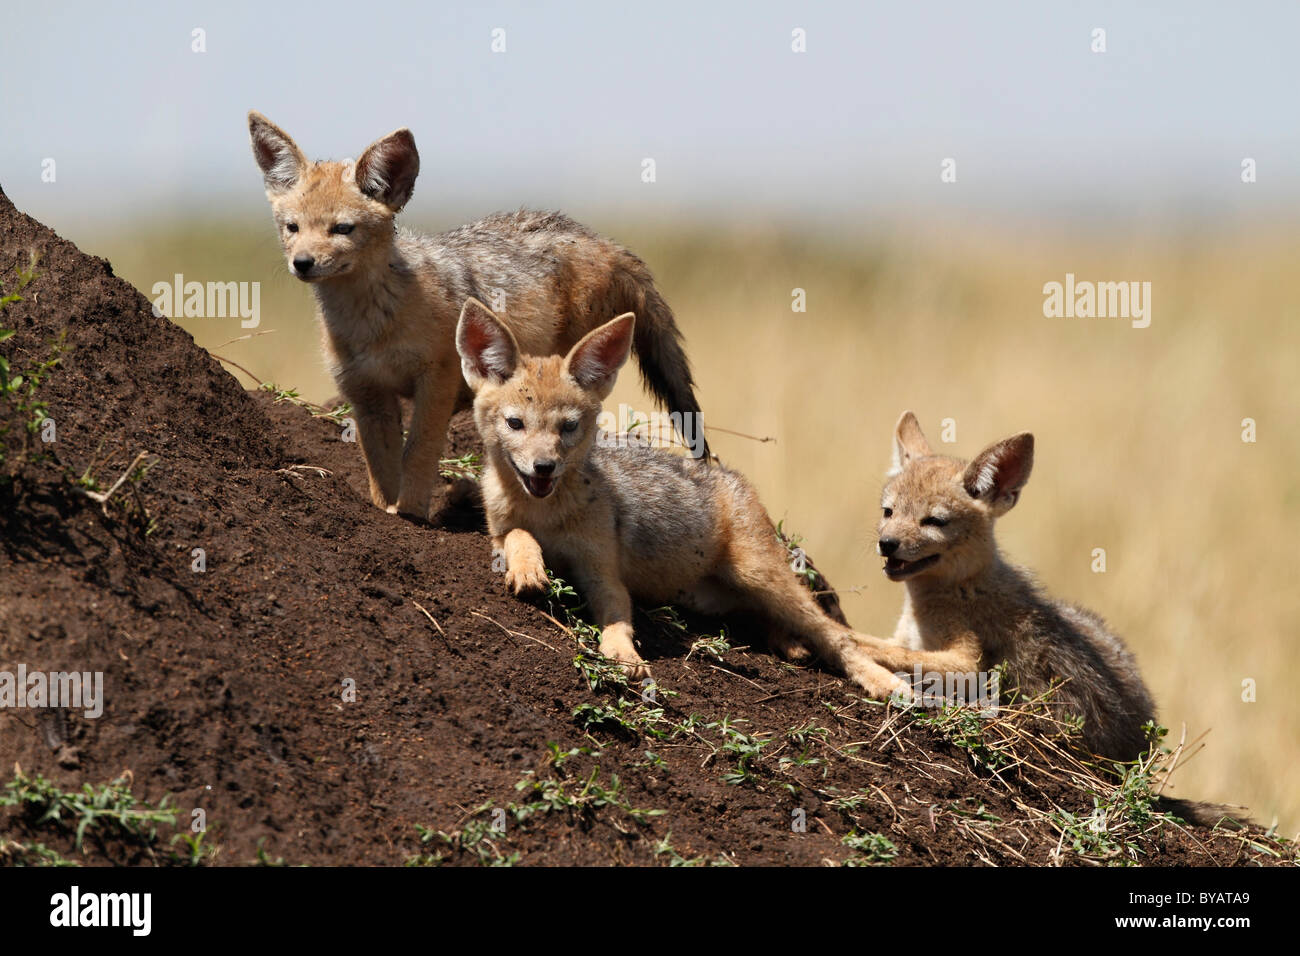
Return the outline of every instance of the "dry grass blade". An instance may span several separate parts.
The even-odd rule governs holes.
[[[413,600],[412,603],[433,625],[439,634],[445,638],[446,634],[443,628],[430,612],[420,604]]]
[[[101,492],[85,488],[76,489],[83,495],[99,503],[103,512],[107,516],[107,503],[114,493],[136,473],[137,469],[143,466],[146,470],[158,461],[157,457],[146,451],[140,451],[124,471],[107,491]]]
[[[540,639],[524,633],[506,627],[499,622],[489,616],[477,611],[470,611],[474,615],[488,621],[496,626],[509,635],[516,637],[523,638],[541,645],[559,654],[559,650],[552,645]]]

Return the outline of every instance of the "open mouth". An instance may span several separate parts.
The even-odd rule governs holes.
[[[886,558],[883,569],[887,577],[891,580],[898,581],[910,577],[935,563],[939,558],[939,554],[934,554],[923,558],[911,561],[906,561],[896,557]]]
[[[518,466],[514,465],[516,471],[523,485],[530,494],[539,499],[547,497],[553,490],[555,486],[555,476],[526,475]]]

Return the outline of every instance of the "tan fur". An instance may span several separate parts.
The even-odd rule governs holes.
[[[435,486],[448,420],[455,409],[469,404],[454,344],[458,311],[467,295],[503,295],[510,327],[523,349],[540,356],[565,351],[615,310],[644,307],[656,317],[635,343],[647,384],[674,411],[698,416],[689,369],[671,312],[659,297],[644,263],[625,250],[557,213],[499,214],[432,238],[397,231],[393,219],[409,199],[420,165],[410,130],[400,129],[371,145],[356,162],[310,162],[287,134],[255,111],[249,117],[253,151],[263,176],[290,272],[312,285],[330,369],[343,397],[353,405],[374,504],[392,511],[424,518]],[[403,444],[399,397],[412,400],[413,412]]]
[[[891,470],[883,492],[878,551],[886,558],[886,576],[906,582],[904,605],[893,640],[871,639],[873,658],[895,672],[967,673],[1005,663],[1019,692],[1034,697],[1059,680],[1054,705],[1059,712],[1084,717],[1083,745],[1093,753],[1122,761],[1136,758],[1147,744],[1140,725],[1154,718],[1154,706],[1127,646],[1092,612],[1046,598],[1026,571],[1004,561],[993,538],[994,521],[1015,506],[1032,469],[1034,436],[1024,433],[991,445],[971,462],[934,454],[912,412],[905,412],[896,426]]]
[[[600,651],[641,677],[648,672],[634,644],[632,599],[651,604],[676,604],[714,615],[738,610],[756,611],[774,630],[773,644],[794,656],[811,650],[873,695],[910,694],[907,685],[870,660],[853,631],[827,615],[791,569],[787,550],[752,487],[737,473],[656,449],[620,446],[596,428],[596,417],[628,353],[635,320],[628,313],[588,333],[566,356],[528,357],[507,328],[482,304],[470,299],[462,312],[457,339],[465,377],[475,391],[474,413],[488,459],[482,489],[489,530],[507,562],[506,583],[517,595],[545,587],[547,567],[577,585],[602,632]]]

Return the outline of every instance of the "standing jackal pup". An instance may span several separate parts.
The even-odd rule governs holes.
[[[870,660],[851,630],[827,617],[790,568],[788,553],[752,488],[741,476],[718,465],[707,466],[663,450],[597,440],[596,419],[633,342],[635,318],[624,314],[587,334],[565,356],[535,357],[524,354],[511,331],[480,303],[471,299],[464,306],[456,338],[465,377],[475,392],[474,416],[485,446],[487,465],[481,484],[492,544],[506,555],[506,583],[518,594],[547,587],[546,566],[578,585],[602,631],[600,650],[639,677],[648,673],[633,643],[632,598],[653,604],[675,603],[714,615],[737,609],[755,609],[774,626],[774,646],[792,653],[805,646],[875,696],[908,691],[904,683]]]
[[[1154,718],[1154,705],[1127,646],[1093,612],[1053,600],[1040,591],[1027,571],[1005,562],[994,541],[993,523],[1016,504],[1033,464],[1034,436],[1025,432],[991,445],[970,462],[933,454],[913,413],[905,412],[896,425],[892,465],[883,493],[878,547],[888,579],[907,583],[904,604],[892,643],[872,638],[874,659],[895,671],[965,674],[1007,662],[1009,675],[1024,696],[1037,696],[1056,678],[1064,682],[1055,693],[1057,713],[1083,717],[1083,745],[1097,755],[1118,760],[1135,759],[1148,745],[1141,724]]]
[[[288,135],[257,112],[249,113],[250,137],[291,272],[312,286],[332,374],[343,397],[353,405],[373,501],[378,507],[424,518],[436,483],[449,418],[456,407],[469,407],[454,344],[459,306],[472,295],[498,303],[519,343],[532,355],[564,352],[608,316],[633,309],[643,317],[634,344],[647,387],[672,413],[679,413],[694,454],[707,456],[692,379],[675,320],[640,258],[559,213],[497,214],[431,238],[396,230],[393,219],[411,197],[420,162],[412,134],[403,128],[375,142],[354,162],[310,162]],[[399,396],[414,401],[404,448]]]

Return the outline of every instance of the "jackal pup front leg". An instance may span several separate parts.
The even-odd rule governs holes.
[[[358,435],[367,468],[370,495],[374,506],[390,511],[396,511],[401,486],[402,464],[402,436],[400,407],[395,393],[367,392],[347,396],[354,408]]]
[[[505,576],[506,584],[516,596],[540,593],[548,588],[548,580],[541,547],[534,537],[524,529],[516,528],[503,535],[493,536],[493,549],[504,556],[506,564]]]
[[[459,368],[451,367],[419,379],[414,394],[414,407],[401,459],[400,487],[396,505],[397,513],[421,519],[427,518],[433,491],[440,479],[440,464],[448,425],[455,406],[460,382]]]
[[[637,651],[633,639],[633,606],[630,593],[621,576],[618,549],[613,542],[595,542],[574,551],[573,559],[575,581],[586,598],[595,622],[601,629],[599,648],[601,654],[621,665],[632,679],[642,679],[650,676],[650,671]]]

